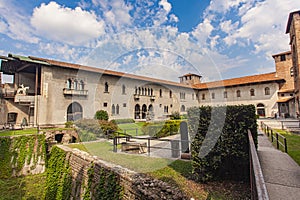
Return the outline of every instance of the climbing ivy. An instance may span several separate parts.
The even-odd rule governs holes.
[[[46,173],[47,171],[46,186],[45,199],[47,200],[70,199],[72,186],[72,179],[70,166],[68,161],[66,152],[56,146],[54,146],[51,151],[50,156],[47,163],[47,168]]]
[[[17,174],[22,170],[26,163],[27,165],[32,164],[31,169],[35,169],[40,157],[43,161],[46,156],[45,135],[25,135],[27,136],[7,137],[0,137],[0,178],[7,178],[11,177],[14,173]]]
[[[107,171],[104,169],[102,167],[99,173],[100,177],[97,188],[96,193],[96,199],[103,200],[109,199],[112,200],[117,200],[122,199],[123,193],[123,189],[121,185],[120,185],[116,175],[111,171]]]

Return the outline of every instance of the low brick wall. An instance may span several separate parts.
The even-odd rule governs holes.
[[[144,199],[142,200],[151,199],[171,199],[176,200],[189,199],[177,188],[173,187],[162,181],[155,179],[149,177],[145,175],[137,173],[117,165],[106,162],[88,154],[89,153],[84,152],[61,145],[57,146],[66,152],[67,152],[66,160],[67,158],[72,172],[72,192],[71,197],[75,199],[81,199],[84,193],[85,187],[87,183],[88,177],[88,171],[91,166],[94,165],[94,176],[92,185],[96,185],[100,179],[100,171],[104,169],[104,170],[111,171],[116,175],[120,185],[123,189],[123,199]],[[92,199],[96,199],[92,195],[95,194],[95,191],[91,191],[91,195]]]

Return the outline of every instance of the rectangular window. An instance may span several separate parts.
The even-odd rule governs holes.
[[[286,60],[286,56],[284,55],[280,55],[280,61],[285,61]]]
[[[227,91],[225,91],[224,94],[224,98],[227,98]]]
[[[105,107],[107,107],[108,103],[106,102],[104,102],[103,105]]]
[[[126,107],[127,106],[126,103],[123,103],[123,107]]]
[[[205,94],[202,94],[202,100],[205,100]]]

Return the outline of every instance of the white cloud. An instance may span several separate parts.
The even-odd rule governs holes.
[[[39,43],[39,51],[51,57],[56,57],[58,56],[68,61],[69,60],[77,60],[79,56],[80,49],[79,48],[71,47],[70,46],[66,44],[62,44],[53,42],[49,43]]]
[[[32,26],[36,29],[39,34],[50,39],[74,45],[81,45],[86,43],[93,39],[97,38],[105,33],[105,25],[103,21],[97,18],[97,17],[93,12],[85,11],[78,7],[72,9],[61,6],[55,2],[51,2],[48,4],[41,4],[41,6],[34,9],[31,21]]]
[[[160,6],[162,6],[164,10],[168,13],[171,11],[172,7],[172,5],[166,0],[161,0],[159,3]]]
[[[28,23],[28,18],[23,12],[22,8],[19,8],[15,6],[13,2],[9,1],[0,0],[0,32],[1,32],[5,34],[9,37],[13,39],[18,40],[25,41],[29,43],[37,43],[40,39],[35,36],[31,27]]]
[[[179,22],[179,20],[177,16],[173,14],[172,14],[168,17],[170,17],[170,22],[175,22],[175,23]]]
[[[208,13],[229,13],[233,10],[238,8],[238,14],[240,18],[240,23],[227,20],[225,16],[220,23],[220,29],[224,32],[228,34],[223,40],[228,46],[234,45],[247,46],[253,42],[255,50],[254,52],[264,54],[269,59],[271,59],[270,55],[279,52],[289,50],[288,39],[288,35],[285,35],[285,31],[288,15],[293,10],[300,7],[300,1],[296,0],[288,0],[284,1],[278,0],[266,0],[254,3],[254,0],[248,1],[243,0],[235,1],[229,1],[213,0],[210,5],[206,10],[207,18],[212,19]]]
[[[196,28],[192,31],[192,35],[199,41],[199,44],[206,44],[206,42],[211,34],[214,28],[210,20],[206,18],[203,22],[198,24]]]

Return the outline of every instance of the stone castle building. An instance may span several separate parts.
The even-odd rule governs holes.
[[[291,51],[273,55],[276,68],[275,72],[211,82],[202,82],[199,74],[188,74],[181,76],[179,82],[175,82],[96,68],[30,56],[26,57],[15,55],[1,56],[1,73],[13,76],[13,83],[2,84],[0,106],[0,124],[20,124],[25,122],[35,126],[39,125],[60,124],[82,118],[93,118],[96,110],[105,110],[109,113],[110,119],[118,119],[131,118],[137,120],[159,120],[167,118],[172,113],[176,111],[186,115],[187,108],[202,105],[225,105],[252,104],[256,106],[257,114],[263,117],[272,117],[276,116],[295,117],[299,109],[299,87],[300,79],[298,59],[300,55],[300,11],[290,13],[286,31],[291,37]]]

